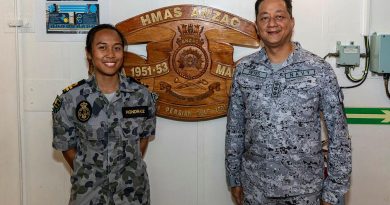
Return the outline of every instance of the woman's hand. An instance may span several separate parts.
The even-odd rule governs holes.
[[[231,193],[235,203],[237,204],[235,205],[243,205],[243,190],[241,186],[236,186],[238,187],[232,187],[231,189]]]

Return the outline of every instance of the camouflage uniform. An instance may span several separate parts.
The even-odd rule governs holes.
[[[249,56],[240,61],[235,72],[229,108],[226,139],[226,170],[229,187],[242,186],[244,190],[245,204],[256,205],[264,203],[258,195],[263,195],[269,199],[274,199],[319,192],[325,201],[336,204],[339,198],[349,189],[351,169],[351,149],[346,120],[343,110],[343,95],[337,83],[336,77],[330,65],[321,58],[301,48],[300,43],[295,43],[294,51],[283,64],[281,69],[273,70],[264,49]],[[322,150],[321,135],[320,112],[322,112],[326,125],[329,138],[329,176],[324,180],[324,164]]]
[[[145,87],[124,76],[120,76],[120,87],[110,102],[106,99],[97,86],[95,79],[93,75],[87,80],[80,81],[73,89],[65,90],[63,94],[56,99],[53,110],[53,130],[54,134],[53,147],[58,150],[63,151],[73,148],[77,149],[77,154],[73,162],[74,168],[71,178],[72,187],[69,205],[150,205],[150,192],[148,178],[146,170],[146,165],[142,158],[138,139],[155,135],[155,98]]]

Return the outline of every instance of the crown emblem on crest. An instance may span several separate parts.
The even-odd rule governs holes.
[[[200,44],[200,45],[204,44],[204,40],[201,38],[201,34],[203,31],[204,27],[199,25],[188,24],[181,24],[181,28],[179,25],[178,28],[179,33],[180,31],[181,36],[182,37],[177,39],[177,44],[180,46],[188,44]]]

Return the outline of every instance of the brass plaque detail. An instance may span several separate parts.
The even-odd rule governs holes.
[[[210,7],[195,5],[175,5],[154,10],[131,18],[121,22],[116,25],[126,38],[128,45],[146,44],[147,56],[146,58],[134,53],[126,52],[124,66],[126,74],[139,80],[152,91],[156,92],[159,96],[157,104],[157,116],[186,121],[195,121],[211,119],[226,116],[229,93],[236,62],[233,61],[233,46],[239,46],[257,48],[259,43],[254,23],[232,14]]]

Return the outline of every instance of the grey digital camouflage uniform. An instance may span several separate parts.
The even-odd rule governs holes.
[[[232,86],[228,117],[226,140],[226,170],[229,187],[242,186],[244,190],[245,204],[258,205],[259,201],[257,196],[259,192],[270,198],[294,196],[322,191],[322,199],[335,205],[339,198],[349,189],[351,169],[351,149],[346,120],[342,104],[343,96],[331,66],[319,57],[301,48],[300,43],[295,43],[294,51],[283,65],[281,69],[274,71],[264,49],[244,58],[237,66]],[[323,113],[329,139],[329,176],[324,180],[324,164],[322,151],[321,136],[320,111]]]
[[[77,148],[77,154],[73,162],[74,168],[71,178],[72,187],[69,205],[150,205],[149,183],[146,169],[146,165],[142,158],[139,145],[139,138],[149,137],[155,134],[155,101],[153,95],[143,86],[124,76],[120,76],[120,87],[110,103],[97,88],[95,77],[91,76],[88,80],[58,97],[53,110],[53,129],[54,135],[53,148],[63,151],[73,148]]]

